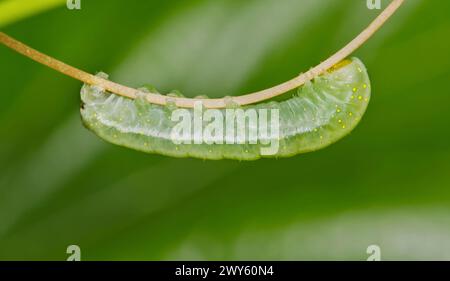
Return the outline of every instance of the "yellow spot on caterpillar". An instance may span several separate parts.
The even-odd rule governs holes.
[[[367,102],[369,99],[367,98],[363,99]]]
[[[361,95],[357,97],[359,98],[357,99],[362,100],[363,97]]]
[[[362,69],[359,67],[358,68],[358,72],[361,73],[362,73]]]
[[[346,125],[342,125],[342,128],[345,129],[346,127]]]
[[[363,88],[366,89],[367,88],[367,84],[363,84]]]
[[[355,87],[351,90],[356,93],[357,92],[357,88]]]
[[[331,68],[329,72],[333,72],[334,71],[351,63],[352,61],[348,59],[346,59],[336,64]]]
[[[342,123],[342,120],[340,119],[339,118],[338,123]]]
[[[320,139],[323,139],[323,136],[321,134]]]
[[[354,99],[356,97],[353,95],[352,94],[351,99]]]
[[[247,153],[249,153],[249,151],[247,150],[244,151]]]
[[[316,128],[314,128],[314,132],[317,132],[319,130]]]
[[[341,109],[338,108],[337,111],[339,114],[341,111]]]
[[[348,115],[351,116],[354,114],[351,112],[349,112]]]

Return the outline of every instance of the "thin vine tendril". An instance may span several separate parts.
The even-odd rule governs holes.
[[[398,9],[403,4],[404,0],[393,0],[385,10],[364,30],[344,47],[326,60],[308,71],[288,81],[270,88],[256,92],[240,96],[232,97],[232,102],[241,105],[248,105],[264,101],[283,94],[298,87],[320,75],[347,57],[367,41]],[[96,85],[106,90],[115,94],[130,98],[135,98],[140,91],[96,76],[64,63],[56,59],[46,55],[32,48],[0,31],[0,43],[1,43],[21,54],[66,75],[91,85]],[[209,99],[200,99],[177,97],[172,97],[169,99],[179,107],[188,108],[194,107],[195,102],[202,101],[205,108],[225,108],[231,100],[223,98]],[[162,105],[167,104],[167,97],[163,95],[155,93],[147,93],[147,100],[151,103]]]

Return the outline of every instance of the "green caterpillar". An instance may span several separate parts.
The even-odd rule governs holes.
[[[186,139],[186,135],[174,135],[174,131],[179,124],[174,118],[174,112],[180,109],[170,103],[165,106],[150,104],[145,99],[145,93],[136,99],[130,99],[106,92],[97,86],[84,85],[81,91],[81,114],[84,125],[100,137],[112,143],[144,152],[161,154],[174,157],[191,157],[214,160],[221,159],[254,160],[264,157],[287,157],[324,148],[340,139],[353,130],[362,118],[370,99],[371,88],[369,78],[365,67],[361,61],[352,57],[340,63],[324,74],[307,83],[298,89],[298,93],[289,99],[282,101],[272,101],[249,106],[238,107],[232,104],[226,109],[215,110],[217,114],[226,116],[228,109],[254,110],[256,116],[278,126],[276,134],[272,134],[274,130],[264,135],[258,134],[259,140],[248,141],[252,132],[257,131],[259,123],[250,123],[243,136],[247,136],[247,141],[230,144],[226,138],[209,135],[202,135],[203,139],[198,141]],[[263,153],[269,144],[276,141],[276,149],[274,153]],[[192,109],[184,109],[184,113],[195,116],[197,108]],[[280,114],[268,114],[261,109],[266,109]],[[207,126],[207,120],[200,119],[201,124]]]

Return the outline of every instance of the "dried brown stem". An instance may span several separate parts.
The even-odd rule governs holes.
[[[283,94],[300,86],[317,76],[322,74],[333,66],[347,57],[367,41],[398,9],[403,4],[404,0],[393,0],[390,4],[371,24],[349,43],[336,53],[321,63],[310,70],[290,80],[276,86],[256,92],[232,98],[232,101],[240,105],[246,105],[261,102]],[[130,98],[135,98],[139,92],[138,90],[98,77],[76,68],[44,54],[22,43],[0,31],[0,42],[15,51],[55,70],[88,84],[97,85],[115,94]],[[229,101],[224,98],[210,99],[176,98],[170,97],[171,102],[175,102],[177,106],[187,108],[192,108],[195,102],[202,101],[204,106],[208,108],[222,108],[226,107]],[[167,97],[163,95],[154,93],[147,93],[147,100],[151,103],[165,105],[167,101]]]

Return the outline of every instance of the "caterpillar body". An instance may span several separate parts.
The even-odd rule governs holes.
[[[224,140],[210,139],[206,138],[202,144],[187,143],[180,139],[174,141],[173,130],[177,123],[173,121],[172,114],[177,108],[171,104],[164,106],[148,103],[144,98],[130,99],[109,93],[98,87],[85,84],[81,91],[81,114],[84,125],[104,140],[122,146],[149,153],[155,153],[175,157],[191,157],[214,160],[221,159],[254,160],[264,157],[287,157],[324,148],[340,139],[352,131],[360,121],[366,110],[371,94],[371,88],[367,70],[361,61],[355,57],[343,61],[328,71],[299,88],[297,93],[287,100],[266,102],[254,105],[238,107],[244,110],[255,109],[258,114],[263,115],[257,109],[278,109],[277,123],[279,127],[279,133],[276,137],[279,144],[277,151],[270,155],[262,153],[264,147],[263,143],[249,143],[229,144]],[[196,109],[184,109],[193,114]],[[220,109],[224,116],[227,109]],[[235,104],[229,106],[235,108]]]

